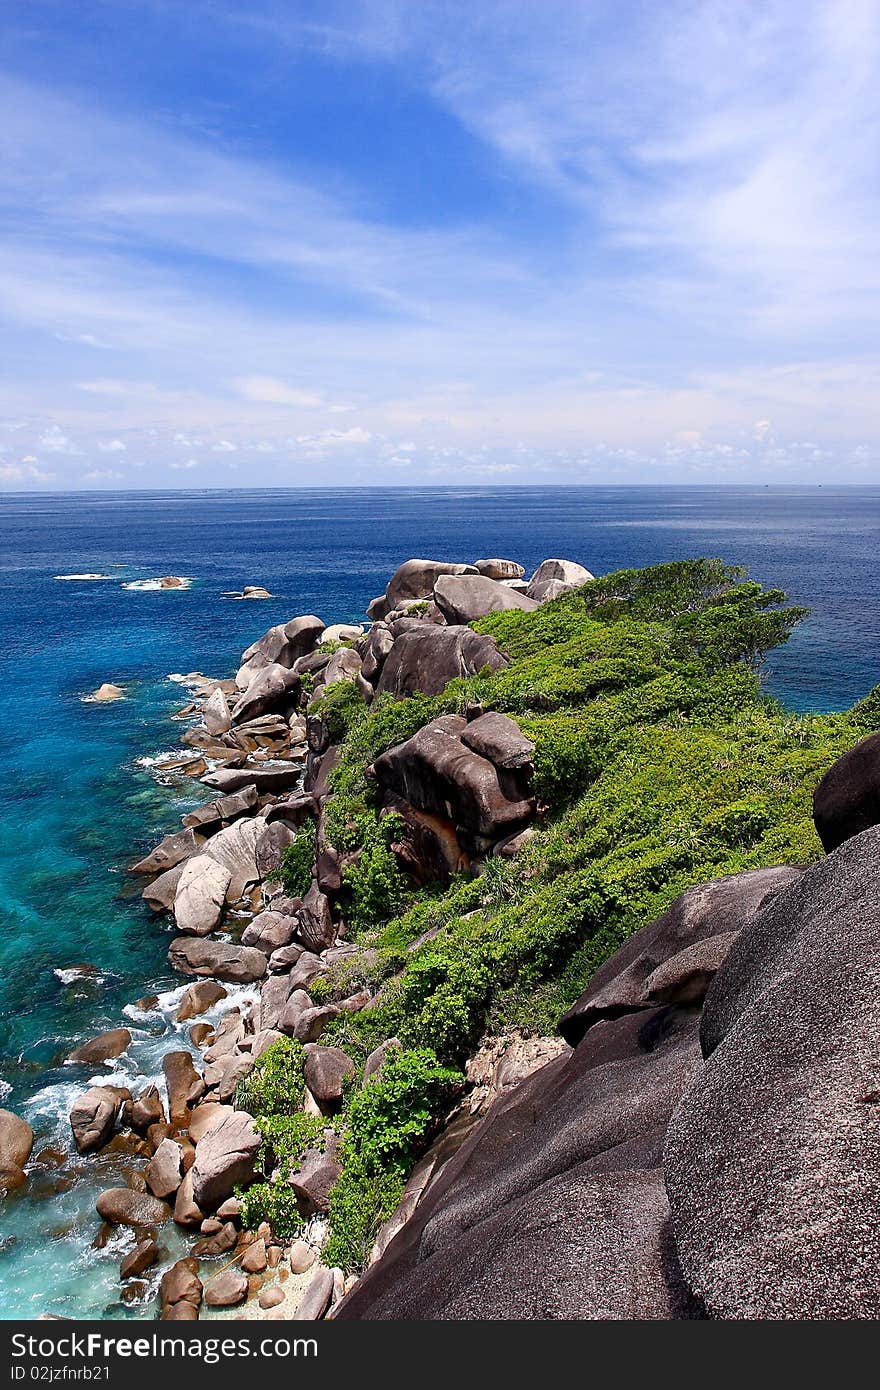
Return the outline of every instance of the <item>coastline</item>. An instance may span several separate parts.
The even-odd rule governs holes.
[[[98,1196],[99,1242],[122,1257],[124,1308],[138,1317],[159,1298],[165,1318],[370,1316],[374,1269],[393,1238],[454,1170],[455,1155],[489,1132],[498,1101],[571,1060],[580,1036],[548,1004],[519,1026],[513,1013],[499,1030],[482,1007],[458,1041],[443,1043],[440,1014],[428,1028],[400,999],[415,966],[438,949],[432,944],[490,911],[510,914],[535,871],[534,844],[552,855],[555,792],[547,780],[553,708],[578,710],[577,680],[599,710],[607,660],[627,656],[612,677],[627,699],[661,673],[632,664],[649,633],[639,617],[618,632],[619,620],[587,618],[584,630],[607,647],[581,668],[553,644],[584,625],[579,594],[604,615],[603,587],[616,582],[636,594],[670,571],[678,584],[718,583],[694,561],[597,581],[570,562],[550,561],[527,582],[513,561],[479,561],[490,569],[415,560],[398,568],[362,630],[305,616],[275,626],[244,651],[236,678],[177,677],[195,697],[174,716],[185,722],[182,758],[158,765],[158,777],[197,779],[212,794],[129,871],[145,879],[144,900],[175,925],[168,958],[185,982],[162,996],[127,1003],[122,1015],[134,1025],[165,1019],[164,1084],[134,1091],[114,1064],[133,1040],[120,1026],[87,1041],[73,1065],[88,1065],[92,1079],[70,1117],[83,1161],[123,1182]],[[393,1170],[393,1203],[377,1206],[360,1259],[326,1219],[357,1157],[349,1142],[359,1097],[381,1093],[383,1069],[398,1085],[427,1042],[440,1053],[418,1075],[434,1097],[412,1153]],[[858,724],[830,715],[804,777],[850,746]],[[759,848],[767,823],[748,827],[755,855],[728,858],[733,877],[764,874],[763,863],[796,862],[791,852]],[[718,668],[743,710],[764,708],[736,646]],[[295,1103],[290,1111],[261,1110],[266,1059],[275,1058]],[[745,626],[769,646],[797,619],[797,609],[761,616],[760,600]],[[645,920],[706,873],[693,866],[644,901]],[[402,955],[383,944],[401,912],[411,934]],[[354,774],[381,810],[349,811]],[[289,1167],[277,1162],[289,1120],[298,1132]],[[432,905],[435,884],[452,915],[445,928]],[[703,994],[725,957],[704,968]],[[539,960],[548,945],[535,938],[528,952]],[[277,1202],[290,1186],[297,1211]],[[556,787],[565,789],[568,774],[555,764]],[[582,1007],[570,982],[563,1002]],[[326,1247],[346,1257],[320,1261]],[[311,835],[308,864],[298,850]],[[400,1044],[391,1021],[405,1023]]]

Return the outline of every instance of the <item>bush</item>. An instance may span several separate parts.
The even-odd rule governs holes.
[[[316,841],[314,825],[310,823],[299,830],[294,840],[284,848],[281,858],[281,865],[275,877],[282,885],[286,894],[291,897],[303,898],[311,886],[316,854]]]
[[[303,1071],[305,1056],[303,1045],[294,1039],[282,1038],[272,1044],[258,1059],[249,1075],[237,1084],[234,1100],[235,1108],[245,1110],[257,1119],[269,1116],[295,1116],[302,1107],[305,1091]]]
[[[358,1270],[364,1263],[380,1226],[398,1204],[409,1168],[423,1148],[453,1090],[464,1080],[460,1073],[440,1066],[432,1050],[390,1051],[379,1074],[369,1079],[361,1090],[352,1093],[346,1118],[346,1129],[341,1148],[343,1173],[330,1195],[330,1236],[322,1254],[325,1263]]]

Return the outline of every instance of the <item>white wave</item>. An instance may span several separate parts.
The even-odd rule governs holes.
[[[109,581],[114,580],[117,576],[98,573],[74,573],[74,574],[53,575],[54,579],[60,581]]]
[[[143,755],[134,760],[136,766],[146,769],[161,767],[170,762],[181,762],[185,756],[185,752],[178,748],[157,753],[153,755]],[[197,757],[199,753],[193,752],[193,758]]]
[[[0,1078],[0,1101],[4,1100],[12,1091],[12,1086],[1,1077]]]
[[[165,585],[160,577],[142,580],[136,580],[123,583],[121,587],[128,590],[144,592],[148,591],[153,592],[179,592],[189,589],[192,583],[192,578],[179,576],[180,582],[172,586]]]
[[[69,985],[81,980],[87,979],[97,984],[103,984],[108,976],[100,972],[78,966],[66,968],[55,968],[52,972],[63,985]]]

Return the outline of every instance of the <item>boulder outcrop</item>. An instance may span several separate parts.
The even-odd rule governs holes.
[[[814,794],[813,811],[815,825],[825,850],[829,852],[851,837],[880,822],[880,733],[874,733],[863,739],[834,762],[820,782]]]
[[[227,942],[211,941],[196,937],[181,936],[172,940],[168,953],[169,962],[174,969],[183,974],[216,979],[227,982],[246,984],[262,979],[267,969],[267,957],[263,952],[251,947],[236,946]]]
[[[440,576],[434,586],[434,601],[448,624],[468,624],[489,613],[514,609],[531,612],[539,606],[538,601],[482,574],[460,576]]]
[[[439,694],[452,679],[475,674],[487,666],[490,670],[503,669],[508,660],[499,650],[493,638],[478,634],[466,626],[438,626],[416,622],[415,626],[396,637],[390,652],[384,662],[376,686],[377,692],[389,692],[397,698],[415,693]]]
[[[233,1195],[236,1186],[251,1184],[255,1175],[255,1162],[261,1141],[251,1116],[243,1111],[233,1111],[224,1115],[203,1134],[196,1145],[195,1162],[191,1170],[193,1196],[196,1203],[203,1211],[213,1211],[225,1200]]]

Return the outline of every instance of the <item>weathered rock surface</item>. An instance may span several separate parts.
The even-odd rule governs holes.
[[[288,709],[294,704],[300,688],[300,678],[298,674],[277,663],[272,663],[258,670],[231,711],[231,722],[234,727],[265,714]]]
[[[213,789],[226,793],[234,793],[242,789],[254,788],[257,794],[284,792],[296,787],[302,778],[302,765],[298,763],[286,763],[267,767],[239,768],[218,768],[202,777],[202,782]]]
[[[208,733],[213,736],[220,735],[229,732],[232,726],[228,704],[224,692],[218,687],[209,697],[202,708],[202,716]]]
[[[130,872],[137,874],[160,874],[198,853],[204,843],[204,838],[196,834],[192,828],[186,828],[178,832],[168,835],[146,856],[130,867]]]
[[[175,1016],[177,1022],[184,1022],[205,1013],[217,1003],[227,997],[227,990],[215,980],[204,980],[189,986],[183,993]]]
[[[155,1197],[165,1200],[173,1198],[181,1184],[182,1176],[182,1153],[179,1145],[169,1138],[165,1138],[160,1144],[145,1169],[145,1177],[148,1189]]]
[[[298,1305],[293,1320],[320,1320],[328,1309],[333,1292],[334,1282],[333,1271],[321,1265],[316,1270],[305,1294]]]
[[[685,949],[711,937],[736,932],[749,924],[771,898],[798,878],[800,869],[782,866],[730,875],[695,886],[679,896],[662,916],[632,935],[624,945],[597,970],[587,990],[559,1021],[559,1032],[574,1046],[597,1021],[648,1007],[650,1002],[646,997],[646,981],[661,965]]]
[[[172,1124],[177,1125],[186,1122],[190,1108],[196,1101],[204,1088],[201,1076],[195,1067],[191,1054],[183,1050],[175,1050],[165,1054],[162,1062],[168,1095],[169,1111],[169,1118]]]
[[[706,1061],[679,1105],[667,1133],[664,1162],[681,1268],[712,1316],[727,1319],[877,1319],[880,1314],[880,1133],[877,1122],[880,1057],[880,827],[851,838],[792,883],[743,929],[715,978],[705,1002],[701,1035]]]
[[[112,1060],[122,1055],[132,1042],[131,1034],[127,1028],[112,1029],[87,1041],[68,1055],[67,1061],[76,1063],[97,1064]]]
[[[568,560],[548,559],[543,562],[531,577],[526,594],[539,602],[544,602],[566,591],[581,586],[596,577],[582,565]]]
[[[525,568],[517,562],[508,559],[490,558],[477,560],[474,567],[482,575],[493,580],[500,581],[521,580],[525,574]]]
[[[181,936],[172,940],[168,954],[169,964],[182,974],[216,978],[225,982],[240,983],[252,983],[263,978],[267,968],[267,959],[264,953],[252,947],[235,946],[230,943],[205,940],[197,937]]]
[[[656,1009],[596,1025],[575,1051],[545,1065],[499,1099],[433,1181],[409,1221],[336,1311],[336,1317],[430,1319],[672,1318],[693,1315],[692,1300],[676,1266],[660,1163],[662,1138],[669,1116],[699,1064],[696,1016],[692,1010]]]
[[[309,1090],[322,1107],[331,1108],[340,1104],[343,1096],[343,1084],[346,1078],[353,1075],[356,1069],[354,1062],[341,1048],[312,1045],[308,1047],[304,1070],[304,1079]]]
[[[246,1185],[253,1181],[255,1160],[261,1142],[251,1116],[243,1111],[235,1111],[224,1116],[203,1134],[196,1146],[196,1160],[191,1170],[194,1200],[202,1210],[215,1210],[223,1201],[232,1196],[236,1185]]]
[[[142,890],[142,898],[153,911],[158,913],[170,911],[174,903],[180,879],[182,875],[185,861],[181,862],[159,875],[154,881]]]
[[[91,1153],[102,1147],[113,1135],[117,1118],[123,1102],[119,1091],[106,1087],[93,1087],[75,1100],[69,1115],[70,1125],[77,1150],[81,1153]]]
[[[31,1126],[12,1111],[0,1108],[0,1169],[17,1168],[23,1169],[30,1157],[33,1148],[34,1136]]]
[[[174,918],[179,931],[196,936],[207,936],[215,929],[221,918],[231,878],[230,869],[207,854],[199,854],[185,863],[177,889],[174,902]]]
[[[442,717],[427,725],[406,742],[382,754],[374,765],[375,777],[382,788],[393,791],[420,809],[449,816],[456,824],[480,835],[496,838],[528,820],[534,809],[533,801],[527,799],[509,800],[502,787],[496,767],[463,744],[462,736],[467,726],[463,718],[451,715]]]
[[[213,836],[206,846],[205,854],[229,872],[229,877],[225,894],[227,903],[235,903],[249,886],[257,882],[260,876],[256,861],[256,847],[264,828],[264,823],[259,817],[237,820]]]
[[[458,626],[441,627],[417,622],[414,627],[397,637],[384,663],[376,686],[377,692],[388,692],[399,698],[413,693],[438,694],[455,678],[472,675],[487,667],[494,671],[501,669],[507,664],[507,659],[499,650],[493,638],[478,634],[468,627]]]
[[[493,579],[478,574],[467,576],[442,576],[437,580],[434,590],[434,600],[448,624],[468,624],[491,612],[517,609],[531,612],[539,606],[537,601]]]
[[[239,1269],[229,1267],[210,1279],[205,1289],[205,1302],[211,1307],[226,1307],[237,1306],[247,1298],[249,1288],[247,1275]]]
[[[127,1188],[115,1188],[106,1190],[99,1195],[96,1204],[96,1210],[103,1220],[115,1225],[150,1226],[161,1224],[169,1217],[169,1209],[166,1203],[144,1192],[137,1192]]]
[[[257,915],[248,925],[242,935],[241,941],[244,946],[256,947],[268,955],[285,946],[289,945],[295,935],[297,924],[297,919],[272,910],[266,910]]]
[[[248,814],[256,808],[258,796],[255,786],[250,785],[230,794],[207,803],[186,814],[182,819],[183,826],[199,830],[206,835],[212,834],[224,824],[229,824],[240,817]]]
[[[298,659],[313,650],[324,629],[324,623],[314,615],[304,615],[269,629],[264,635],[243,652],[236,683],[240,690],[245,690],[258,671],[273,664],[291,668]]]
[[[139,1276],[156,1263],[159,1257],[159,1248],[155,1240],[151,1238],[147,1238],[138,1242],[132,1251],[121,1260],[120,1267],[120,1279],[125,1279]]]
[[[387,607],[386,611],[390,611],[399,606],[404,600],[421,600],[431,598],[437,580],[443,575],[461,575],[478,573],[475,567],[463,564],[421,559],[410,559],[397,568],[386,587],[385,596]]]
[[[853,836],[880,822],[880,733],[874,733],[863,739],[834,762],[820,782],[814,794],[813,813],[817,831],[826,851],[831,851]]]

